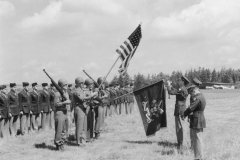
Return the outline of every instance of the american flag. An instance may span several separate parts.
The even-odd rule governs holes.
[[[119,68],[119,73],[124,77],[127,71],[127,69],[129,65],[129,63],[135,52],[139,44],[142,37],[141,28],[141,23],[135,30],[123,43],[116,51],[119,55],[122,61],[122,63]]]

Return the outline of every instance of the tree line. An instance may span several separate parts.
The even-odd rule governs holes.
[[[189,79],[191,82],[195,77],[197,78],[202,82],[212,82],[225,83],[229,83],[233,84],[238,88],[240,88],[240,69],[233,69],[231,68],[227,69],[223,67],[221,70],[212,69],[214,70],[212,70],[208,68],[200,67],[197,69],[193,69],[187,70],[184,74],[180,71],[173,71],[170,75],[165,73],[161,72],[157,74],[148,75],[144,75],[140,73],[135,74],[132,78],[127,73],[125,77],[119,76],[114,76],[114,77],[111,81],[111,83],[116,83],[116,82],[123,86],[128,82],[133,82],[134,84],[134,88],[135,90],[162,80],[167,81],[165,80],[170,80],[174,86],[178,87],[177,86],[177,79],[178,79],[183,75]]]

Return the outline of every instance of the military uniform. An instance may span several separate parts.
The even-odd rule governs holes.
[[[10,118],[10,122],[9,126],[10,132],[12,136],[16,136],[17,135],[17,131],[18,127],[17,124],[18,124],[20,109],[19,111],[19,106],[18,95],[15,91],[11,90],[8,94],[7,97],[8,95],[9,109],[9,113],[13,116]],[[15,82],[14,84],[10,84],[10,87],[12,87],[16,86]]]
[[[110,94],[110,116],[114,116],[116,112],[116,109],[118,104],[118,100],[114,98],[118,97],[117,96],[117,93],[115,89],[113,88],[112,88],[109,90]]]
[[[0,92],[0,116],[1,114],[0,123],[0,137],[2,138],[6,138],[10,136],[9,129],[9,112],[8,99],[7,95],[4,95],[6,94]],[[5,89],[6,87],[7,86],[4,85],[0,86],[0,89]]]
[[[123,96],[125,94],[124,88],[121,87],[119,90],[119,96],[122,96],[122,97],[119,98],[120,106],[120,113],[121,115],[125,115],[126,114],[125,105],[125,96]]]
[[[69,105],[67,109],[68,109],[68,116],[69,122],[69,126],[73,126],[74,120],[74,110],[73,105],[74,107],[73,102],[74,104],[73,97],[73,93],[72,95],[73,91],[72,88],[71,90],[72,84],[69,84],[68,87],[69,87],[67,91],[69,95],[70,101],[71,99],[71,104]]]
[[[40,96],[40,102],[43,113],[42,114],[41,125],[43,130],[47,129],[47,130],[49,129],[50,121],[50,112],[52,111],[50,103],[50,95],[48,91],[44,89],[41,93]]]
[[[129,96],[130,105],[129,103],[130,107],[129,106],[130,109],[130,114],[132,114],[134,110],[134,97],[133,93],[131,93]],[[129,92],[133,92],[133,88],[131,87],[129,89],[130,91]],[[132,84],[130,84],[130,86],[134,85]]]
[[[102,93],[108,97],[102,99],[103,112],[102,116],[101,127],[103,130],[105,118],[108,104],[109,102],[108,98],[109,92],[105,89],[101,91],[104,92]]]
[[[30,101],[30,93],[25,89],[24,89],[18,94],[19,102],[20,112],[22,112],[22,114],[20,116],[20,131],[22,135],[24,135],[27,129],[28,132],[29,123],[30,111],[31,106]],[[30,84],[26,82],[25,83],[24,81],[23,86],[27,86]]]
[[[176,95],[176,100],[174,113],[175,119],[175,125],[177,140],[179,149],[180,148],[181,148],[183,144],[183,126],[182,124],[183,122],[180,116],[184,114],[183,113],[186,108],[186,101],[188,94],[188,92],[185,86],[180,87],[178,91],[177,89],[172,87],[173,86],[168,86],[168,93],[171,95]],[[189,81],[186,77],[182,76],[182,81],[184,81],[186,85],[187,83],[188,85]]]
[[[55,105],[54,104],[54,100],[55,92],[52,88],[49,92],[50,98],[50,106],[52,110],[50,113],[50,128],[53,129],[54,129],[54,114],[56,111]]]
[[[34,91],[30,92],[30,98],[31,108],[32,114],[30,116],[30,130],[38,130],[41,125],[41,120],[40,122],[41,117],[42,107],[40,105],[40,95],[36,90],[32,90]]]
[[[125,108],[126,114],[130,114],[130,94],[127,93],[130,93],[132,91],[130,89],[127,85],[125,88],[125,94],[128,94],[125,96]],[[125,84],[128,85],[128,83]]]
[[[116,102],[115,112],[118,116],[120,113],[121,104],[121,100],[122,99],[118,98],[117,97],[121,96],[121,93],[119,88],[117,86],[119,85],[116,85],[115,89],[114,89],[116,93],[116,97],[117,99],[116,100],[117,104]]]

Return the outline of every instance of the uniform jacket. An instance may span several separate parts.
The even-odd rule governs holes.
[[[83,104],[83,100],[85,96],[84,90],[79,87],[80,88],[75,88],[72,92],[72,97],[73,101],[72,99],[73,105],[74,107],[78,107],[77,106],[81,108],[84,107]]]
[[[7,95],[3,95],[3,93],[0,93],[0,114],[2,118],[8,118],[9,116],[9,111],[8,100]]]
[[[134,102],[134,97],[133,93],[131,93],[129,96],[130,102]],[[130,92],[134,92],[133,91],[133,90],[134,89],[130,88]]]
[[[14,116],[19,115],[20,110],[19,107],[18,94],[16,92],[12,91],[10,91],[7,96],[8,96],[9,109],[9,113],[13,114],[11,115]]]
[[[119,96],[121,96],[119,99],[120,101],[120,103],[124,103],[125,101],[125,97],[123,96],[121,95],[124,95],[125,93],[124,89],[121,88],[119,91]]]
[[[200,129],[202,128],[206,128],[206,122],[204,114],[204,111],[206,106],[206,102],[205,98],[202,93],[200,93],[195,96],[195,100],[191,103],[189,107],[184,113],[184,117],[187,117],[190,113],[194,113],[193,114],[190,119],[190,128]]]
[[[121,103],[121,99],[119,98],[118,98],[117,97],[121,96],[121,93],[119,89],[114,89],[116,93],[116,98],[117,98],[116,101],[118,105],[119,104]]]
[[[125,94],[127,94],[129,95],[127,95],[125,97],[125,101],[128,103],[132,102],[131,101],[130,97],[131,99],[131,95],[127,93],[130,93],[131,91],[131,89],[129,88],[125,88]]]
[[[177,88],[170,87],[166,88],[168,89],[168,93],[171,95],[176,95],[176,101],[175,105],[174,116],[180,116],[178,115],[183,114],[183,112],[186,108],[186,100],[188,95],[188,91],[187,91],[186,87],[182,86],[184,87],[179,88],[179,90],[175,89]]]
[[[50,97],[50,106],[53,112],[54,111],[56,110],[54,103],[54,100],[55,92],[52,90],[49,91]]]
[[[73,108],[73,100],[72,102],[73,97],[73,93],[71,89],[68,89],[67,91],[69,95],[69,97],[71,101],[70,107],[72,111]]]
[[[117,91],[115,89],[111,89],[110,92],[110,100],[111,98],[110,102],[111,100],[111,105],[117,105],[118,103],[118,99],[114,99],[117,97]]]
[[[24,89],[18,94],[19,104],[20,111],[23,111],[23,113],[30,113],[30,106],[31,108],[30,101],[30,93],[28,92]]]
[[[108,105],[109,101],[108,97],[103,99],[102,100],[103,105]],[[109,92],[105,89],[106,90],[102,90],[100,91],[104,94],[102,95],[106,95],[109,96]]]
[[[54,97],[54,104],[57,112],[58,111],[64,111],[62,112],[67,113],[67,105],[57,106],[57,103],[62,102],[62,97],[60,93],[58,92],[53,93],[55,94]],[[67,92],[64,92],[64,94],[67,99],[68,100],[69,100],[69,96]]]
[[[35,91],[31,91],[33,92],[30,92],[30,98],[31,106],[31,110],[33,114],[37,114],[41,113],[42,109],[41,105],[40,104],[40,93],[37,92],[37,94]]]
[[[44,90],[43,90],[40,95],[40,104],[42,109],[44,113],[49,113],[51,108],[50,103],[50,95],[48,91]]]

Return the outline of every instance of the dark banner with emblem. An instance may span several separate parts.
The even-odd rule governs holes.
[[[139,109],[143,124],[145,130],[146,136],[151,136],[153,135],[163,127],[167,127],[166,110],[166,94],[164,88],[164,84],[163,80],[143,88],[136,91],[134,91],[134,93],[137,103]]]

